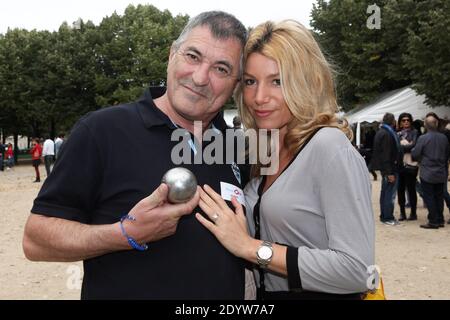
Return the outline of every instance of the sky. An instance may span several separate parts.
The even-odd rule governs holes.
[[[33,29],[54,31],[58,29],[62,22],[67,21],[70,25],[80,17],[85,21],[92,20],[97,26],[105,16],[109,16],[115,11],[119,14],[123,14],[125,8],[130,4],[151,4],[161,10],[168,9],[173,15],[182,14],[187,14],[191,17],[203,11],[214,10],[222,10],[233,14],[247,26],[255,26],[264,21],[269,20],[296,19],[309,28],[310,14],[314,0],[226,0],[219,1],[215,0],[149,0],[145,1],[123,0],[78,0],[74,1],[64,0],[0,0],[0,33],[6,33],[8,28],[23,28],[29,30]]]

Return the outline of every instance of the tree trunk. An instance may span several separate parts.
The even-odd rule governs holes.
[[[14,147],[13,145],[14,155],[14,163],[17,164],[18,162],[18,149],[19,151],[18,144],[18,133],[14,133],[13,136],[14,144],[13,142]]]
[[[40,123],[38,121],[34,121],[33,126],[32,124],[33,134],[33,138],[42,138],[42,136],[40,128]]]
[[[56,136],[55,120],[56,119],[52,118],[50,124],[50,139],[54,139]]]

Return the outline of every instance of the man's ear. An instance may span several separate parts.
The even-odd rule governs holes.
[[[177,50],[175,44],[175,42],[173,42],[170,48],[169,55],[169,60],[171,59],[176,52]]]

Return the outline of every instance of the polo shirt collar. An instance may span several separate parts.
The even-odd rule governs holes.
[[[151,87],[146,89],[142,97],[137,101],[137,105],[138,111],[141,117],[146,128],[150,128],[154,126],[160,126],[165,125],[172,129],[176,129],[177,128],[167,115],[163,112],[154,104],[153,100],[160,97],[165,93],[166,89],[165,87]],[[223,132],[228,128],[228,127],[223,117],[223,111],[220,111],[215,117],[212,121],[214,127]]]
[[[159,126],[166,125],[171,128],[176,129],[174,125],[166,114],[165,114],[154,104],[153,99],[159,98],[161,96],[165,93],[165,87],[151,87],[146,89],[143,95],[137,102],[137,108],[140,115],[146,128],[148,129],[154,126]]]

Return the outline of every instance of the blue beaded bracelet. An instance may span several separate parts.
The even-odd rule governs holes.
[[[127,234],[123,226],[123,221],[126,220],[137,221],[135,220],[137,219],[132,216],[127,214],[122,217],[120,221],[120,225],[122,233],[127,239],[127,240],[131,247],[139,251],[144,251],[148,249],[148,245],[146,244],[141,245],[137,243],[134,239]]]

